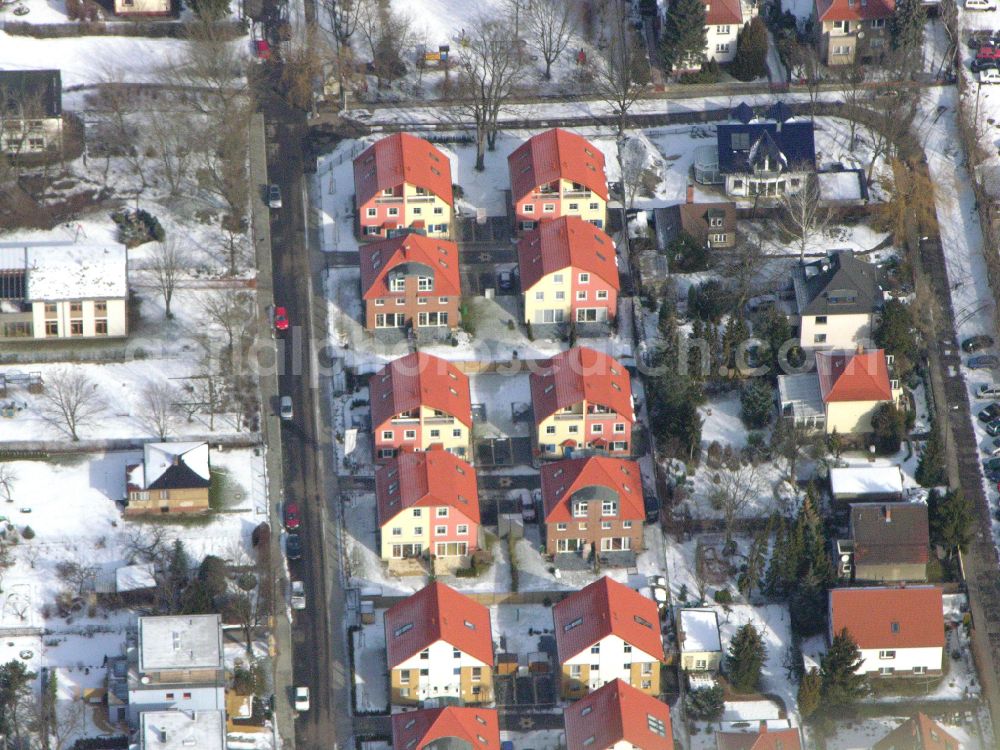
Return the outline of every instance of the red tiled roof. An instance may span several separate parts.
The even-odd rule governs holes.
[[[860,649],[926,648],[943,647],[945,642],[941,588],[931,586],[896,588],[880,587],[831,589],[830,594],[830,613],[831,633],[836,634],[846,627]]]
[[[422,405],[445,412],[471,428],[472,423],[470,390],[468,377],[447,361],[420,351],[395,360],[369,379],[369,388],[373,430],[395,415],[418,407]]]
[[[604,154],[580,135],[559,128],[555,128],[536,135],[517,148],[508,158],[512,197],[515,202],[521,199],[539,186],[548,184],[560,178],[583,185],[606,201],[608,193]]]
[[[656,603],[631,589],[605,576],[581,590],[573,593],[552,608],[558,656],[560,665],[608,636],[613,634],[658,660],[665,659]]]
[[[886,401],[892,398],[887,365],[884,351],[880,349],[862,353],[850,352],[816,352],[816,364],[823,402]]]
[[[386,239],[360,246],[361,290],[364,299],[387,296],[390,292],[387,277],[388,271],[402,264],[413,263],[429,267],[435,281],[433,290],[422,294],[428,296],[461,296],[461,288],[458,249],[455,243],[447,240],[435,239],[414,233]]]
[[[938,724],[922,713],[918,713],[915,717],[909,719],[875,744],[871,750],[959,750],[961,744]]]
[[[414,506],[423,507],[450,507],[460,512],[472,522],[480,523],[480,515],[476,473],[471,465],[443,449],[430,451],[402,453],[376,469],[375,482],[379,526],[386,524],[403,510]]]
[[[715,733],[717,750],[801,750],[801,743],[798,728],[769,729],[763,724],[757,732],[723,732],[719,731]]]
[[[878,19],[888,19],[894,14],[895,4],[894,0],[815,0],[816,15],[820,22],[841,20],[854,21]]]
[[[500,750],[500,739],[498,717],[495,709],[451,706],[393,714],[392,721],[393,749],[398,750],[421,750],[438,740],[449,738],[457,738],[469,744],[473,750]]]
[[[494,664],[492,636],[489,610],[474,600],[439,582],[434,582],[387,610],[384,619],[388,666],[392,669],[437,641],[442,640],[462,652],[490,666]]]
[[[620,287],[614,242],[605,232],[577,216],[565,216],[553,220],[541,222],[536,229],[525,234],[518,243],[518,258],[522,290],[526,293],[546,275],[571,267],[576,270],[592,273],[617,291]]]
[[[356,198],[358,206],[364,205],[384,189],[395,188],[405,183],[424,188],[452,206],[453,200],[450,158],[426,140],[406,133],[397,133],[380,139],[359,155],[353,162]]]
[[[617,678],[564,709],[564,721],[566,737],[566,750],[604,750],[615,747],[619,741],[644,750],[674,750],[669,707],[664,703]],[[653,727],[662,728],[663,734],[653,731]]]
[[[742,11],[740,0],[706,0],[705,4],[706,8],[706,25],[741,25],[743,22]]]
[[[607,457],[594,456],[587,458],[566,459],[543,465],[541,469],[541,483],[545,522],[571,521],[570,497],[583,488],[594,486],[606,487],[614,491],[620,500],[617,518],[643,521],[645,517],[641,480],[638,464],[632,461]]]
[[[576,347],[546,360],[540,361],[538,370],[532,372],[529,379],[535,420],[539,422],[553,414],[558,410],[578,403],[585,399],[589,403],[608,407],[628,421],[635,421],[631,398],[631,383],[628,371],[616,360],[605,354],[586,347]]]

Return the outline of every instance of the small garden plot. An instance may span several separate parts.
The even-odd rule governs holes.
[[[475,404],[480,403],[484,405],[486,413],[485,424],[476,425],[476,435],[498,437],[502,436],[517,437],[525,437],[530,435],[532,418],[529,376],[527,373],[497,373],[470,375],[471,402]]]
[[[377,588],[385,595],[408,595],[422,588],[426,581],[426,576],[397,577],[389,572],[380,557],[380,551],[376,546],[377,519],[374,493],[351,492],[343,507],[344,538],[347,568],[345,572],[350,585],[364,589]]]
[[[384,624],[384,610],[376,610],[374,623],[365,625],[351,632],[353,655],[356,710],[363,713],[387,711],[389,707],[389,683]]]

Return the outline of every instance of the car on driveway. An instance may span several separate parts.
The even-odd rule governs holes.
[[[292,531],[299,528],[300,524],[300,517],[298,504],[294,502],[287,502],[284,507],[284,521],[286,529]]]
[[[503,270],[498,273],[498,288],[501,293],[510,293],[514,291],[514,273],[510,270]]]
[[[992,481],[1000,480],[1000,457],[994,457],[983,461],[983,467],[986,477]]]
[[[277,306],[274,310],[274,325],[277,330],[282,331],[287,330],[289,326],[287,311],[285,307],[281,306]]]
[[[286,555],[289,560],[297,560],[302,558],[302,545],[301,538],[297,533],[293,533],[287,535],[286,542]]]
[[[967,364],[970,369],[987,369],[1000,367],[1000,357],[992,354],[985,354],[970,357]]]
[[[977,335],[968,338],[962,341],[961,346],[963,350],[968,353],[974,353],[983,349],[993,346],[994,340],[990,335]]]

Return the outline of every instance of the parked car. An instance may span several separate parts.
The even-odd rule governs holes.
[[[660,509],[660,503],[658,497],[655,495],[644,495],[644,508],[647,522],[655,522],[659,519]]]
[[[985,425],[985,431],[991,436],[995,437],[1000,436],[1000,418]]]
[[[287,311],[285,307],[281,306],[277,306],[274,310],[274,325],[277,330],[282,331],[286,330],[289,326]]]
[[[995,67],[988,67],[979,71],[978,76],[978,82],[981,84],[991,84],[1000,83],[1000,71]]]
[[[287,396],[281,396],[279,404],[279,415],[282,420],[292,420],[294,415],[293,406],[291,397],[286,395]]]
[[[306,600],[304,586],[303,582],[297,580],[291,582],[291,606],[293,610],[301,610],[306,608]]]
[[[970,357],[967,364],[970,369],[984,369],[1000,367],[1000,357],[990,354],[989,354]]]
[[[974,353],[983,349],[993,346],[994,340],[990,335],[977,335],[968,338],[962,341],[961,346],[963,350],[968,353]]]
[[[506,270],[498,272],[497,282],[499,291],[503,293],[511,293],[514,289],[514,271]]]
[[[284,521],[286,529],[290,531],[300,528],[300,521],[299,508],[296,502],[287,502],[284,507]]]
[[[981,400],[994,399],[1000,399],[1000,384],[995,383],[991,383],[981,384],[976,391],[976,398]]]
[[[1000,456],[1000,437],[996,437],[987,443],[982,447],[982,451],[989,456]]]
[[[254,40],[253,45],[253,49],[256,59],[264,61],[271,59],[271,49],[268,41],[264,40]]]
[[[1000,57],[1000,47],[990,43],[978,47],[976,55],[972,62],[971,67],[974,73],[982,69],[990,67],[995,67]]]
[[[310,692],[308,687],[304,686],[299,686],[295,688],[294,697],[294,709],[298,712],[307,712],[310,708]]]
[[[992,481],[1000,480],[1000,457],[994,457],[983,461],[983,467],[986,477]]]
[[[968,11],[995,11],[997,8],[997,4],[991,0],[965,0],[964,8]]]
[[[282,198],[280,189],[278,185],[273,184],[268,187],[267,198],[268,196],[268,206],[272,209],[278,209],[282,208]]]
[[[297,533],[293,533],[287,535],[286,542],[286,555],[289,560],[297,560],[302,558],[302,545],[301,538]]]
[[[540,503],[540,490],[536,490],[538,496],[536,499],[535,494],[527,490],[522,490],[519,500],[519,508],[523,521],[527,523],[535,521],[537,517],[537,510]]]

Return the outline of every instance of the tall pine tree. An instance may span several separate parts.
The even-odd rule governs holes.
[[[820,671],[822,686],[822,702],[828,708],[851,705],[867,694],[868,690],[866,675],[856,673],[863,661],[859,648],[845,627],[835,635],[829,648],[822,658]]]
[[[697,68],[704,57],[707,43],[706,11],[703,0],[672,0],[666,15],[662,40],[662,57],[668,70],[676,71]]]
[[[730,68],[732,75],[742,81],[750,81],[767,76],[767,57],[769,43],[766,24],[760,16],[755,16],[751,21],[745,24],[738,34],[736,53]]]
[[[912,69],[921,62],[921,57],[926,19],[926,13],[922,0],[897,0],[891,24],[891,33],[893,48],[904,55],[904,64]]]
[[[972,539],[972,530],[975,519],[973,505],[964,495],[961,490],[950,490],[943,498],[936,490],[928,494],[928,508],[931,542],[944,547],[948,552],[949,557],[959,550],[965,552]]]
[[[816,711],[819,707],[821,700],[822,681],[819,673],[815,668],[803,675],[800,682],[797,695],[798,708],[802,718],[808,720]]]
[[[947,475],[944,460],[944,452],[937,425],[932,425],[930,438],[926,444],[919,460],[914,479],[922,486],[927,487],[937,487],[947,484]]]
[[[749,622],[740,627],[731,640],[726,665],[726,670],[730,681],[734,689],[739,692],[747,693],[756,691],[760,680],[762,668],[766,659],[766,649],[760,632]]]

